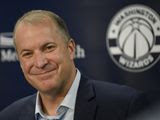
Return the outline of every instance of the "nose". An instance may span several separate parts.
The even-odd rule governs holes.
[[[36,54],[35,52],[34,61],[34,65],[38,68],[43,68],[48,62],[44,53],[38,52]]]

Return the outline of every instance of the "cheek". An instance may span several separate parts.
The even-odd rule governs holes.
[[[65,57],[62,53],[58,52],[54,53],[56,52],[52,53],[46,56],[49,62],[50,61],[51,61],[55,63],[60,64],[63,60],[64,58],[65,60]]]
[[[29,73],[30,69],[31,69],[32,63],[30,61],[24,60],[20,60],[20,64],[22,69],[25,74],[28,73]]]

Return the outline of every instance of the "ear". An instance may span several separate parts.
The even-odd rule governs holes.
[[[72,39],[71,38],[68,42],[68,47],[70,58],[73,60],[75,57],[75,45],[76,47],[74,40]]]

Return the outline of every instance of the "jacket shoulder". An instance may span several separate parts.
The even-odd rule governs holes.
[[[142,94],[142,91],[137,90],[133,88],[129,87],[125,85],[120,85],[112,83],[100,81],[92,80],[93,85],[95,89],[96,94],[100,96],[98,97],[103,96],[108,96],[107,98],[108,100],[108,97],[111,98],[115,99],[116,98],[120,99],[118,100],[123,99],[131,99],[131,97],[136,96]]]
[[[145,109],[148,104],[148,102],[146,98],[146,96],[143,92],[127,86],[123,85],[119,85],[111,83],[106,82],[94,81],[93,80],[93,85],[95,90],[97,103],[100,108],[101,108],[102,112],[106,110],[107,109],[110,111],[114,111],[120,115],[120,114],[127,117],[127,116],[131,116],[130,117],[141,112]]]
[[[32,108],[35,106],[36,94],[32,95],[31,95],[20,99],[16,101],[10,105],[8,106],[0,112],[0,120],[8,120],[18,118],[22,112],[27,111],[27,109]]]

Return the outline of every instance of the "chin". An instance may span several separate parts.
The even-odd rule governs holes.
[[[53,93],[58,90],[59,90],[60,87],[58,85],[54,84],[43,84],[40,88],[39,86],[39,91],[43,92],[44,93]]]

